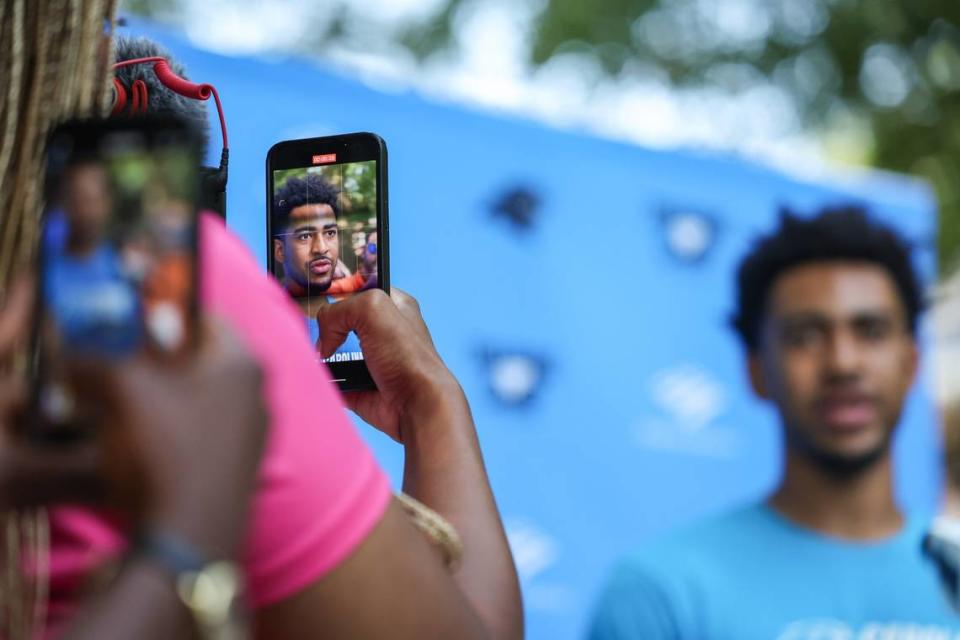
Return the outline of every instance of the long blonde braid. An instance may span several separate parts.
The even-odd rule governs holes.
[[[42,203],[43,150],[45,138],[53,124],[68,117],[100,113],[108,96],[109,55],[104,55],[104,19],[113,20],[117,0],[1,0],[0,20],[0,88],[3,92],[0,115],[3,126],[0,141],[0,287],[5,288],[14,272],[30,260],[36,247],[37,223]]]
[[[118,0],[0,0],[0,304],[10,279],[31,260],[36,250],[39,218],[42,207],[44,146],[46,136],[54,124],[69,117],[101,113],[108,97],[109,62],[112,58],[104,32],[105,19],[112,29]],[[0,514],[0,637],[4,640],[30,640],[43,623],[48,590],[49,524],[44,510]]]

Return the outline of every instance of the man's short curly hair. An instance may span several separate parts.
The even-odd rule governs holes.
[[[737,308],[730,322],[748,351],[755,352],[760,346],[760,329],[771,289],[778,277],[792,268],[814,262],[833,261],[868,262],[885,269],[892,278],[903,304],[910,331],[915,335],[918,318],[923,309],[923,293],[912,262],[910,244],[895,231],[871,218],[863,208],[855,206],[825,208],[812,218],[802,217],[785,208],[781,210],[779,226],[770,234],[760,237],[752,249],[741,262],[737,272]]]
[[[303,177],[291,177],[275,192],[271,208],[271,225],[273,234],[283,233],[289,221],[290,212],[297,207],[307,204],[328,204],[332,209],[335,217],[339,218],[340,214],[339,190],[320,175],[311,172]]]

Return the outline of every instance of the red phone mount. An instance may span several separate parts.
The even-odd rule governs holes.
[[[187,80],[174,73],[166,59],[156,56],[120,61],[113,65],[113,69],[140,64],[153,63],[153,69],[159,81],[166,87],[175,93],[191,99],[206,100],[213,96],[218,112],[221,127],[223,148],[228,148],[227,130],[221,102],[217,91],[212,85],[195,83]],[[148,97],[146,83],[137,79],[130,88],[130,115],[141,115],[147,112]],[[121,81],[114,77],[113,82],[115,97],[111,117],[121,114],[128,105],[128,92]]]
[[[114,64],[113,69],[140,64],[153,63],[153,70],[160,83],[173,92],[185,97],[198,100],[207,100],[213,96],[217,109],[222,133],[222,152],[219,168],[204,168],[202,206],[216,210],[225,218],[225,192],[228,174],[228,159],[229,155],[227,129],[221,102],[217,91],[212,85],[195,83],[182,78],[173,71],[165,58],[156,56],[119,61]],[[130,115],[145,115],[148,111],[148,87],[142,80],[135,80],[128,90],[119,79],[113,78],[114,100],[111,116],[116,116],[126,112]]]

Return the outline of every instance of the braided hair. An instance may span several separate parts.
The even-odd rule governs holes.
[[[0,3],[0,111],[0,299],[15,272],[29,262],[36,251],[43,197],[45,139],[53,126],[67,118],[102,114],[109,98],[110,34],[114,25],[117,0],[5,0]],[[48,591],[49,525],[44,510],[0,513],[0,636],[9,640],[27,640],[36,636],[44,618]],[[22,571],[23,566],[33,567],[28,576]]]
[[[117,0],[9,0],[0,3],[0,68],[0,212],[0,290],[4,289],[13,273],[30,260],[37,244],[39,214],[42,208],[44,147],[45,139],[53,125],[67,118],[101,114],[109,97],[109,39],[105,37],[105,26],[112,30]]]

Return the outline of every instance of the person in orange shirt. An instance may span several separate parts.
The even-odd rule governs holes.
[[[190,232],[190,211],[187,203],[171,198],[166,198],[147,212],[147,223],[150,229],[147,251],[151,254],[151,267],[146,271],[142,285],[142,296],[146,329],[155,343],[164,351],[177,351],[186,339],[186,323],[191,311],[194,276],[191,257],[189,253],[191,242],[186,235]]]
[[[338,295],[357,292],[377,286],[378,282],[377,261],[377,231],[368,234],[360,255],[361,261],[359,269],[354,274],[334,279],[327,291],[329,295]]]

